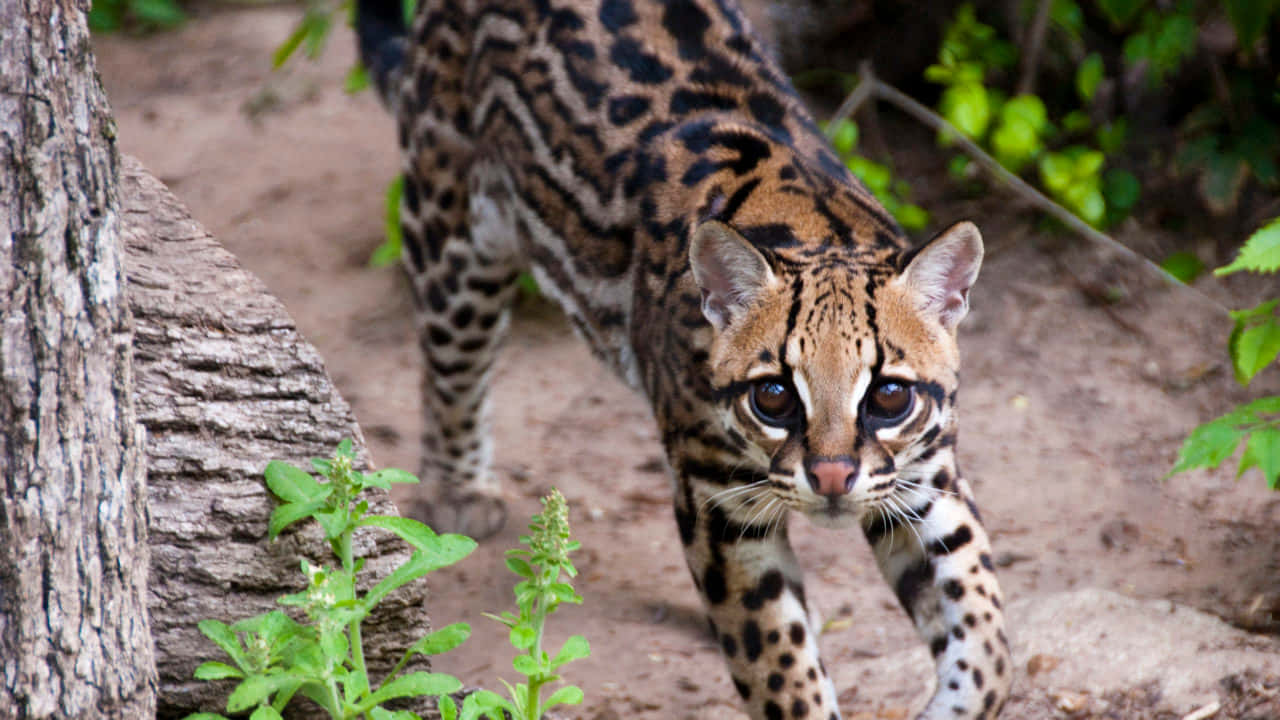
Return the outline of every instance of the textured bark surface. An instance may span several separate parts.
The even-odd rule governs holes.
[[[129,157],[122,162],[121,183],[130,303],[135,320],[136,398],[139,418],[146,425],[152,565],[151,608],[160,684],[159,717],[177,717],[194,710],[221,711],[231,684],[192,681],[192,672],[202,660],[218,658],[220,651],[196,630],[197,621],[210,617],[230,622],[279,607],[275,599],[304,587],[298,557],[332,565],[336,564],[314,523],[267,544],[267,520],[273,504],[261,477],[268,460],[282,459],[306,468],[310,457],[327,457],[342,438],[351,437],[365,466],[368,461],[361,434],[348,405],[335,390],[315,349],[302,338],[280,302],[205,231],[163,185]],[[390,596],[364,625],[366,656],[376,682],[428,628],[425,583],[418,582]],[[408,558],[407,547],[384,533],[357,534],[356,553],[367,558],[366,568],[379,578]],[[372,499],[374,511],[392,515],[396,512],[385,494]]]
[[[95,70],[84,14],[89,4],[61,0],[0,1],[0,347],[0,467],[4,480],[0,541],[0,718],[138,718],[152,715],[155,701],[155,675],[146,608],[147,567],[143,438],[130,396],[132,382],[130,321],[124,293],[114,126]]]

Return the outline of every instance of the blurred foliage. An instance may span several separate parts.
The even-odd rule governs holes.
[[[868,159],[856,152],[859,136],[858,126],[852,120],[845,119],[838,121],[831,138],[833,147],[844,164],[875,196],[906,231],[911,232],[923,230],[929,224],[929,215],[923,208],[910,202],[911,188],[904,180],[894,178],[892,170],[887,166]]]
[[[121,31],[127,29],[141,31],[146,31],[176,27],[186,19],[185,13],[175,0],[93,0],[88,15],[88,21],[91,31],[100,33]]]

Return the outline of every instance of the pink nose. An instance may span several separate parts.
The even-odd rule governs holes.
[[[817,459],[807,461],[808,479],[812,487],[818,494],[831,497],[836,497],[846,494],[851,491],[855,481],[856,468],[852,462],[846,458],[838,459]]]

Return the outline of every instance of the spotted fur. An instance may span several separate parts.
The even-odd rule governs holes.
[[[1012,671],[988,541],[955,457],[958,354],[954,335],[983,254],[976,227],[963,222],[916,251],[877,202],[843,167],[732,0],[425,0],[408,32],[399,18],[399,0],[369,0],[360,7],[361,54],[397,115],[404,162],[403,237],[427,369],[422,387],[427,419],[422,473],[438,490],[419,510],[437,524],[485,535],[500,526],[504,512],[490,476],[486,378],[507,320],[517,272],[527,267],[597,355],[651,402],[674,480],[674,510],[686,558],[736,687],[752,718],[839,718],[835,691],[819,656],[818,631],[787,536],[786,514],[794,510],[827,527],[861,526],[885,577],[933,651],[939,684],[921,718],[993,718],[1007,696]]]

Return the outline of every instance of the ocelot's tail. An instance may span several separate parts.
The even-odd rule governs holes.
[[[405,17],[405,0],[358,0],[356,27],[358,38],[360,59],[384,102],[389,107],[394,108],[396,103],[394,91],[402,72],[408,39],[408,28]]]

